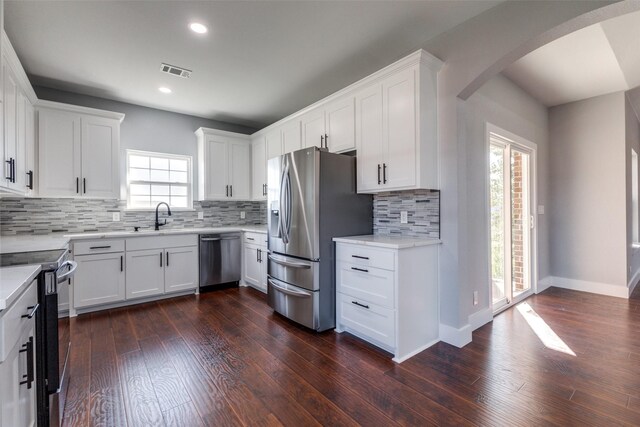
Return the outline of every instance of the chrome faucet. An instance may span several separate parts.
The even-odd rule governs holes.
[[[171,210],[169,206],[166,202],[161,202],[156,206],[155,215],[155,230],[158,231],[160,226],[163,226],[167,224],[167,220],[165,219],[163,223],[159,223],[158,214],[159,207],[163,204],[167,206],[168,215],[171,216]]]

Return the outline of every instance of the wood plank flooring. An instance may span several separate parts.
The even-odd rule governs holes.
[[[272,313],[263,294],[250,288],[238,288],[83,315],[71,320],[72,355],[70,360],[71,378],[65,413],[65,426],[300,426],[391,426],[395,425],[508,426],[597,426],[640,425],[640,290],[631,300],[626,300],[552,288],[525,301],[534,312],[535,326],[542,320],[576,356],[547,348],[518,309],[510,308],[473,334],[473,342],[462,349],[440,343],[399,365],[392,362],[389,355],[348,334],[310,332]]]

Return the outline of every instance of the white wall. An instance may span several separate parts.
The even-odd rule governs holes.
[[[549,108],[551,201],[549,212],[551,223],[550,232],[551,270],[553,277],[603,284],[612,287],[627,286],[627,248],[625,164],[625,94],[620,92]]]
[[[538,148],[537,152],[538,180],[536,184],[538,191],[538,204],[548,205],[548,109],[501,74],[492,79],[466,101],[464,108],[464,120],[459,124],[463,127],[458,133],[464,132],[467,143],[467,207],[471,220],[466,230],[468,250],[473,255],[469,257],[467,266],[469,275],[474,278],[472,286],[462,298],[467,315],[491,308],[489,276],[489,245],[487,185],[488,157],[485,143],[486,123],[490,123],[536,144]],[[549,275],[548,240],[548,223],[546,215],[540,215],[538,222],[538,250],[539,278]],[[472,290],[479,291],[479,305],[472,306]]]
[[[625,137],[626,145],[625,149],[626,181],[626,210],[627,238],[626,242],[627,254],[627,282],[629,286],[634,286],[640,277],[640,248],[633,248],[632,218],[633,214],[632,195],[632,159],[631,150],[633,149],[640,157],[640,123],[637,114],[632,105],[626,92],[625,101]],[[636,184],[640,185],[640,182]]]

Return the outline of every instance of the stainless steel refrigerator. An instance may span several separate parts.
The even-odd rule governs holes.
[[[268,303],[277,312],[311,329],[322,331],[335,327],[335,246],[331,238],[352,235],[372,234],[372,196],[356,194],[356,157],[336,154],[312,147],[273,158],[268,161],[268,290]]]

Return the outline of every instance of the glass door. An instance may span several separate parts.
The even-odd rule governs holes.
[[[510,140],[491,132],[489,148],[489,183],[490,227],[490,269],[493,310],[498,311],[529,295],[532,289],[532,231],[533,227],[532,212],[532,186],[531,182],[532,152],[530,148],[518,145]]]

